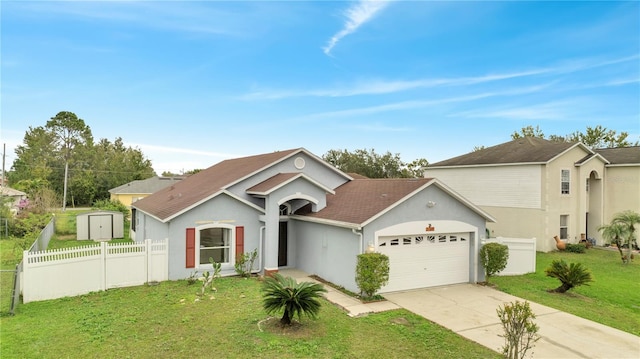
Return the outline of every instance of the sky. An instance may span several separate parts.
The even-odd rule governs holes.
[[[72,111],[90,127],[95,139],[121,137],[126,145],[142,150],[158,174],[167,171],[175,173],[208,167],[225,159],[303,147],[320,157],[330,150],[374,149],[378,153],[398,154],[405,163],[422,157],[432,163],[470,152],[477,146],[487,147],[509,141],[512,133],[530,125],[537,126],[547,135],[565,135],[599,125],[620,132],[628,132],[630,141],[640,140],[640,2],[520,1],[277,1],[103,1],[0,1],[0,141],[6,144],[6,165],[8,170],[16,157],[15,150],[30,127],[43,126],[60,111]]]

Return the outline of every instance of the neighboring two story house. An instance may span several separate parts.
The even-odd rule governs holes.
[[[303,148],[299,148],[223,161],[133,203],[132,239],[169,239],[169,279],[187,278],[194,271],[211,271],[210,258],[221,264],[223,275],[235,274],[234,263],[240,255],[254,251],[259,254],[253,270],[268,274],[283,268],[297,268],[325,279],[353,291],[359,291],[355,282],[357,255],[373,249],[390,257],[390,280],[383,292],[457,283],[477,282],[484,279],[484,272],[478,260],[480,240],[484,235],[487,221],[493,221],[492,217],[436,179],[370,179],[348,175]]]
[[[609,222],[615,214],[624,210],[640,211],[640,147],[593,150],[581,143],[554,142],[534,137],[526,137],[431,164],[425,170],[425,177],[437,178],[494,217],[497,221],[487,226],[491,236],[536,238],[538,251],[549,251],[555,248],[553,237],[557,235],[569,242],[578,242],[582,237],[595,238],[599,245],[605,244],[597,228]]]

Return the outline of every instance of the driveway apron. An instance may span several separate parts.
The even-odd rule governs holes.
[[[506,303],[524,300],[485,286],[470,284],[455,285],[384,294],[386,299],[406,309],[491,349],[500,352],[504,343],[502,326],[495,310]],[[541,338],[528,353],[533,353],[533,358],[640,358],[640,337],[551,308],[529,301],[532,310],[536,316],[535,322],[540,328],[538,333]]]

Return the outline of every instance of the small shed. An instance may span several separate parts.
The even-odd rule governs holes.
[[[124,238],[124,218],[123,213],[115,211],[103,211],[102,210],[78,214],[76,218],[77,240],[109,240],[115,238]]]

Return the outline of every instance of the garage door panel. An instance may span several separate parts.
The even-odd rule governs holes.
[[[455,234],[399,236],[380,238],[379,242],[378,251],[389,256],[390,264],[390,279],[388,285],[382,288],[381,292],[387,292],[458,283],[468,282],[469,274],[469,247],[468,234],[453,233]]]

